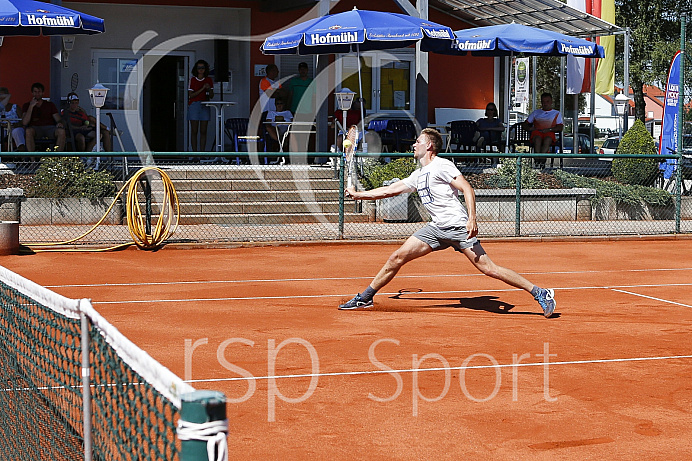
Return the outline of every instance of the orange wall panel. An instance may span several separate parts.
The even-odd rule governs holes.
[[[11,102],[19,104],[23,104],[31,99],[31,85],[35,82],[42,82],[46,88],[45,97],[50,97],[50,39],[46,37],[18,37],[6,36],[0,49],[0,85],[8,88],[13,96]]]

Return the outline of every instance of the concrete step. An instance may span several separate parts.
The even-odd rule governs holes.
[[[290,214],[283,213],[279,214],[247,214],[249,215],[206,214],[188,215],[180,216],[180,225],[203,224],[232,225],[245,225],[302,224],[307,224],[323,222],[338,223],[338,213],[313,214]],[[357,222],[368,222],[369,217],[364,214],[348,213],[344,215],[344,221],[348,223]]]
[[[215,203],[258,202],[264,201],[269,202],[319,202],[338,201],[339,197],[339,190],[300,190],[298,191],[177,191],[178,199],[180,203],[192,203],[196,202]],[[144,200],[144,196],[140,192],[139,197],[140,202]]]
[[[246,166],[210,165],[166,167],[166,172],[170,176],[177,193],[180,204],[180,224],[259,225],[329,222],[337,224],[339,215],[339,181],[334,178],[335,172],[332,168],[300,166],[270,166],[258,167]],[[353,213],[353,203],[346,201],[345,222],[367,222],[370,216],[360,213]],[[140,204],[145,200],[140,190],[139,197]],[[153,215],[158,214],[158,207],[154,204]],[[158,186],[154,182],[154,195]]]
[[[201,214],[261,214],[284,213],[294,214],[297,213],[338,213],[339,209],[339,204],[337,200],[336,202],[254,202],[232,203],[206,203],[202,202],[190,203],[180,203],[180,211],[181,215]]]
[[[301,181],[297,180],[276,180],[268,181],[256,179],[220,180],[191,180],[188,179],[175,181],[173,185],[176,191],[208,191],[212,190],[217,191],[273,191],[318,190],[338,190],[339,184],[337,180],[327,179],[318,179]]]
[[[279,180],[290,180],[297,179],[301,180],[324,179],[335,179],[335,170],[330,168],[322,167],[292,166],[272,166],[254,167],[242,165],[240,166],[203,166],[193,167],[189,166],[177,168],[171,167],[167,167],[163,168],[172,181],[185,180],[201,180],[205,181],[216,180],[259,179],[264,179],[268,181]]]
[[[193,191],[177,191],[178,199],[181,204],[201,202],[208,203],[234,203],[257,202],[330,202],[339,200],[339,191],[326,190],[324,191],[316,191],[308,190],[306,191],[203,191],[199,192]],[[143,203],[145,199],[141,192],[138,196],[138,200]]]

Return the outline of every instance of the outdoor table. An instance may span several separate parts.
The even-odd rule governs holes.
[[[315,122],[313,121],[275,121],[277,122],[267,121],[266,124],[274,126],[278,128],[281,127],[286,127],[286,130],[280,138],[279,145],[280,143],[280,152],[284,153],[284,144],[290,133],[297,134],[311,134],[316,133]]]
[[[224,101],[203,101],[202,104],[213,107],[215,111],[215,152],[224,152],[224,124],[225,116],[224,111],[227,106],[231,106],[236,104],[236,102]]]

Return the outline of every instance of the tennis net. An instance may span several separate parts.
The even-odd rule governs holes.
[[[3,459],[26,460],[48,459],[55,460],[82,460],[88,445],[94,460],[174,460],[179,458],[179,447],[176,443],[176,421],[181,403],[181,395],[195,390],[131,342],[94,310],[88,299],[73,300],[63,297],[0,266],[0,391],[0,454]],[[87,373],[82,366],[82,316],[88,320],[89,364]],[[84,412],[83,379],[90,381],[90,411]],[[85,438],[85,418],[91,429]]]

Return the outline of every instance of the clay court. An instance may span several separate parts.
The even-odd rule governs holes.
[[[483,246],[494,261],[515,270],[539,286],[555,288],[558,314],[547,320],[530,295],[475,272],[466,259],[450,250],[434,253],[404,266],[398,277],[375,298],[375,307],[364,311],[341,312],[335,307],[365,287],[396,246],[378,243],[255,247],[224,249],[164,249],[154,253],[134,249],[108,253],[49,253],[2,257],[3,266],[70,298],[92,298],[95,308],[138,345],[197,389],[221,390],[228,397],[229,459],[674,459],[692,451],[692,268],[689,238],[485,241]]]

